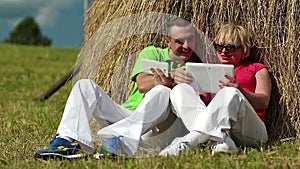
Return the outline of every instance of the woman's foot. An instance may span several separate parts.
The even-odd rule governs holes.
[[[213,144],[211,148],[212,152],[212,156],[213,155],[216,153],[226,153],[231,154],[238,153],[238,150],[233,140],[228,136],[224,139],[224,142],[215,142],[214,146]]]

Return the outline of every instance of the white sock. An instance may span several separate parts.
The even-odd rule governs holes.
[[[59,134],[56,136],[64,139],[70,142],[73,142],[75,140],[71,138],[66,136],[63,136]]]
[[[208,135],[202,133],[197,131],[191,131],[191,132],[184,136],[182,139],[183,142],[187,142],[191,148],[193,148],[197,146],[198,144],[203,143],[206,141],[207,141],[208,137]]]

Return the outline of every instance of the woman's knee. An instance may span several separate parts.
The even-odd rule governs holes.
[[[170,95],[171,100],[173,97],[182,96],[184,92],[185,93],[195,93],[194,89],[189,84],[183,83],[181,83],[177,85],[171,90]]]
[[[222,87],[224,88],[220,89],[220,91],[224,91],[228,92],[235,93],[239,91],[237,88],[233,87]]]
[[[220,89],[218,93],[217,91],[217,95],[220,95],[228,97],[231,96],[241,95],[241,92],[237,89],[233,87],[225,87],[221,89]]]
[[[181,84],[177,84],[172,90],[171,93],[179,93],[183,91],[189,90],[193,90],[192,86],[188,85],[190,84],[183,83],[179,83]]]

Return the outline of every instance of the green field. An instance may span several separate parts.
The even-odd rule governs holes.
[[[0,84],[0,109],[1,129],[0,146],[1,150],[0,157],[0,168],[159,168],[261,168],[300,168],[300,158],[299,153],[300,145],[300,141],[294,138],[283,140],[268,144],[256,149],[241,149],[240,154],[234,155],[218,154],[212,157],[208,148],[203,150],[197,149],[184,156],[168,158],[157,157],[136,159],[123,159],[125,158],[95,160],[92,156],[84,159],[72,160],[54,160],[44,161],[35,159],[34,154],[36,150],[43,148],[48,145],[55,133],[60,120],[65,103],[72,86],[70,82],[64,86],[46,101],[42,102],[33,100],[38,97],[69,71],[75,63],[80,49],[76,48],[59,48],[35,47],[0,44],[0,73],[1,77]]]

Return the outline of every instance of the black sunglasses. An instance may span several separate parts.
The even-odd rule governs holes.
[[[214,42],[214,47],[217,52],[221,53],[224,48],[226,48],[224,49],[228,52],[235,52],[236,50],[237,49],[242,47],[243,46],[228,45],[223,45],[215,43]]]

